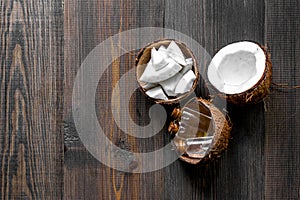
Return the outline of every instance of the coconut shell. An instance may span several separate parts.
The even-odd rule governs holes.
[[[192,158],[185,154],[184,154],[179,158],[182,160],[188,163],[193,164],[197,164],[201,162],[201,161],[205,161],[212,160],[221,156],[222,152],[227,149],[230,137],[230,133],[232,125],[226,116],[216,107],[212,104],[212,102],[198,97],[198,101],[202,103],[208,107],[211,113],[211,115],[215,125],[214,136],[210,149],[208,150],[209,152],[205,157],[201,159],[197,158]],[[180,119],[176,118],[175,119],[175,120],[180,121]],[[178,112],[178,108],[175,108],[177,111]]]
[[[143,94],[149,98],[157,103],[164,104],[170,104],[177,103],[181,100],[189,96],[194,91],[197,86],[200,77],[197,65],[196,59],[194,55],[190,49],[183,43],[179,41],[168,39],[162,39],[164,40],[160,40],[150,43],[142,49],[139,52],[137,57],[136,58],[136,68],[137,66],[136,75],[137,81],[140,87],[139,87]],[[176,43],[180,48],[182,52],[186,58],[192,58],[193,60],[193,65],[192,69],[196,77],[195,81],[194,82],[190,91],[179,96],[175,98],[171,98],[167,100],[156,99],[148,96],[145,89],[141,86],[146,83],[140,81],[140,78],[144,71],[147,63],[150,61],[151,57],[151,50],[154,46],[157,50],[160,46],[164,45],[162,46],[168,47],[168,45],[173,41],[177,42]]]
[[[261,46],[260,46],[264,52],[266,57],[265,68],[265,69],[264,73],[262,77],[257,83],[257,84],[248,90],[244,92],[236,94],[229,95],[225,95],[221,94],[220,96],[227,99],[230,102],[237,105],[255,104],[261,102],[269,93],[269,89],[271,84],[272,76],[272,64],[270,60],[270,55],[267,51],[265,47]]]

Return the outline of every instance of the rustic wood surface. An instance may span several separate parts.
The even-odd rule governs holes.
[[[62,128],[63,94],[63,11],[62,1],[36,1],[0,1],[0,8],[0,58],[1,62],[0,77],[0,89],[1,93],[0,100],[0,128],[1,132],[0,139],[0,183],[1,187],[0,194],[0,199],[60,199],[63,194],[63,132]]]
[[[65,0],[27,1],[5,0],[0,2],[0,95],[0,199],[222,199],[234,200],[247,199],[300,199],[300,105],[300,89],[293,86],[300,86],[300,2],[292,0],[254,0],[250,1],[230,0],[185,0],[154,0],[150,1],[120,0],[89,0],[85,1]],[[234,125],[228,151],[218,160],[204,165],[192,166],[178,160],[163,169],[147,173],[128,173],[115,170],[104,165],[92,156],[83,145],[76,130],[72,114],[72,92],[75,76],[81,64],[90,51],[107,38],[123,31],[142,27],[163,27],[182,32],[197,41],[212,55],[219,49],[228,43],[241,40],[249,40],[256,41],[268,47],[273,65],[273,84],[268,98],[258,105],[239,107],[228,104],[228,111]],[[111,64],[99,81],[96,97],[96,105],[99,121],[108,138],[120,148],[134,152],[148,152],[161,148],[169,142],[170,138],[166,133],[166,126],[155,136],[145,139],[139,139],[131,136],[119,129],[112,116],[110,101],[113,89],[122,75],[134,67],[136,51],[132,51],[117,59]],[[150,120],[148,116],[149,107],[154,104],[146,98],[137,90],[133,95],[129,104],[131,117],[138,125],[146,125]],[[207,91],[202,80],[197,90],[197,94],[207,98]],[[132,170],[138,167],[139,163],[129,162]],[[123,99],[119,98],[114,100],[118,106]],[[123,108],[119,106],[117,112],[122,112]],[[122,119],[124,125],[130,119]],[[172,109],[165,107],[168,112]],[[132,42],[139,42],[139,38]],[[114,51],[120,51],[117,47]]]

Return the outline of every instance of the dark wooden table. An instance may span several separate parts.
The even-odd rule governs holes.
[[[217,199],[226,200],[255,199],[300,199],[300,89],[292,88],[300,84],[300,0],[210,0],[153,0],[149,1],[119,0],[89,0],[85,1],[65,0],[28,1],[4,0],[0,2],[0,107],[0,199]],[[146,173],[128,173],[112,169],[104,165],[92,156],[83,145],[77,133],[72,115],[72,92],[75,76],[81,64],[90,51],[107,38],[123,31],[141,27],[163,27],[182,32],[198,42],[212,55],[219,49],[228,43],[241,40],[252,40],[268,46],[273,64],[273,85],[268,98],[258,105],[242,107],[228,105],[228,111],[234,125],[228,151],[218,160],[205,165],[192,166],[178,160],[163,169]],[[96,107],[99,120],[109,139],[118,146],[133,152],[149,152],[160,148],[169,142],[169,137],[166,133],[166,127],[153,137],[145,139],[135,138],[120,130],[114,122],[111,112],[110,100],[112,91],[120,77],[134,66],[135,50],[117,59],[109,66],[100,80],[96,96]],[[139,91],[133,94],[130,104],[131,117],[139,126],[149,123],[148,110],[153,103],[147,100]]]

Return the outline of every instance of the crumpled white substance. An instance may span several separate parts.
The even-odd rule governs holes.
[[[161,45],[157,51],[154,47],[151,50],[151,58],[146,67],[143,73],[139,80],[145,83],[142,87],[146,90],[146,94],[152,98],[161,99],[168,99],[168,97],[175,97],[179,95],[183,94],[187,92],[191,89],[196,77],[192,70],[193,62],[193,58],[185,58],[181,50],[177,44],[173,40],[167,48]]]

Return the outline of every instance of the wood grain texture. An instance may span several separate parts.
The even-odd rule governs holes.
[[[58,1],[1,1],[0,6],[0,59],[1,63],[0,76],[0,89],[1,93],[0,100],[0,128],[1,132],[0,139],[0,199],[62,199],[62,162],[63,158],[62,149],[63,140],[60,126],[62,118],[62,72],[62,52],[63,48],[62,37],[63,26],[62,21],[62,3]]]
[[[238,107],[228,104],[229,115],[233,123],[232,138],[230,142],[228,151],[220,160],[201,167],[186,166],[178,161],[166,169],[165,182],[165,198],[172,199],[263,199],[264,195],[264,132],[264,115],[263,104],[247,107]],[[209,53],[212,57],[220,48],[230,43],[242,40],[249,40],[258,42],[264,45],[264,26],[265,6],[263,1],[241,1],[229,0],[223,1],[219,0],[209,1],[174,1],[166,0],[165,23],[165,27],[174,29],[182,32],[192,37],[200,43]]]
[[[299,168],[300,158],[300,120],[300,108],[299,104],[300,100],[300,93],[299,89],[291,89],[274,86],[271,91],[271,94],[267,102],[266,123],[266,143],[265,147],[266,167],[265,195],[266,199],[300,199],[300,172]],[[290,87],[295,86],[300,84],[300,37],[299,39],[300,29],[299,25],[300,21],[299,9],[300,5],[299,1],[275,1],[267,1],[266,14],[266,41],[269,46],[272,58],[273,66],[273,83],[286,84]]]
[[[118,194],[114,194],[112,182],[112,170],[106,168],[89,154],[78,139],[80,139],[76,131],[71,112],[72,100],[72,92],[74,79],[81,63],[91,50],[100,42],[113,34],[117,33],[120,23],[120,17],[118,13],[111,28],[110,24],[110,20],[115,16],[114,13],[109,13],[109,8],[113,8],[113,2],[105,1],[65,1],[65,12],[64,19],[65,29],[64,33],[65,39],[65,60],[64,64],[65,72],[65,90],[64,122],[68,135],[65,134],[65,148],[64,171],[64,198],[69,199],[118,199]],[[120,9],[115,9],[119,11]]]
[[[64,182],[65,186],[64,195],[65,199],[142,199],[154,194],[155,187],[143,189],[144,175],[126,173],[111,169],[107,167],[91,156],[80,142],[78,138],[72,117],[71,108],[72,104],[71,95],[74,79],[77,71],[81,63],[91,50],[104,40],[120,32],[137,27],[137,19],[136,15],[138,2],[117,0],[109,1],[89,1],[81,2],[70,0],[65,2],[65,71],[69,73],[65,73],[65,107],[64,112],[65,128],[67,135],[65,135],[65,155]],[[119,129],[115,123],[111,111],[110,101],[113,89],[121,76],[134,66],[135,53],[125,55],[114,61],[100,79],[99,86],[97,90],[96,101],[97,112],[100,124],[109,139],[118,146],[124,149],[132,151],[139,151],[143,150],[144,146],[133,138],[128,136]],[[123,109],[119,107],[121,99],[114,99],[119,113]],[[146,180],[150,182],[156,177],[148,173]],[[135,110],[140,108],[133,107],[137,100],[133,96],[131,109]],[[131,116],[137,121],[134,111]],[[120,49],[116,48],[112,51],[120,51]],[[134,163],[129,166],[135,168]],[[111,44],[112,47],[118,44]]]
[[[67,0],[24,1],[20,0],[0,0],[0,178],[0,199],[219,199],[223,200],[270,199],[300,199],[300,123],[299,89],[291,89],[277,85],[284,84],[291,86],[300,85],[300,41],[299,37],[300,29],[299,1],[261,0],[244,1],[238,0],[155,0],[151,1],[127,0],[89,0],[85,1]],[[183,33],[198,41],[211,56],[228,43],[241,40],[253,40],[269,47],[273,64],[273,82],[277,84],[271,88],[271,94],[264,102],[253,106],[239,107],[228,104],[227,109],[234,125],[228,151],[218,160],[203,165],[193,166],[178,160],[165,168],[150,173],[136,174],[121,172],[103,165],[88,152],[82,143],[76,130],[72,115],[72,92],[75,76],[82,62],[92,49],[104,40],[113,35],[129,29],[149,26],[170,28]],[[110,106],[112,91],[119,79],[134,66],[134,59],[137,52],[130,52],[115,60],[100,79],[97,90],[96,105],[99,122],[110,140],[122,149],[134,152],[148,152],[161,148],[169,142],[170,138],[166,133],[166,127],[153,137],[145,139],[139,139],[131,136],[121,130],[114,121]],[[148,115],[149,109],[153,103],[146,98],[137,90],[133,95],[129,104],[131,117],[139,125],[146,125],[150,120]],[[197,89],[197,94],[207,98],[208,92],[203,80]],[[114,100],[118,112],[123,112],[121,97]],[[141,166],[126,157],[124,161],[133,169]],[[122,119],[122,123],[126,125],[129,119]],[[118,41],[112,48],[125,41]],[[171,111],[172,107],[165,107],[167,111]],[[140,42],[139,38],[130,42]],[[112,53],[121,49],[114,48]],[[157,159],[148,162],[159,162]]]

